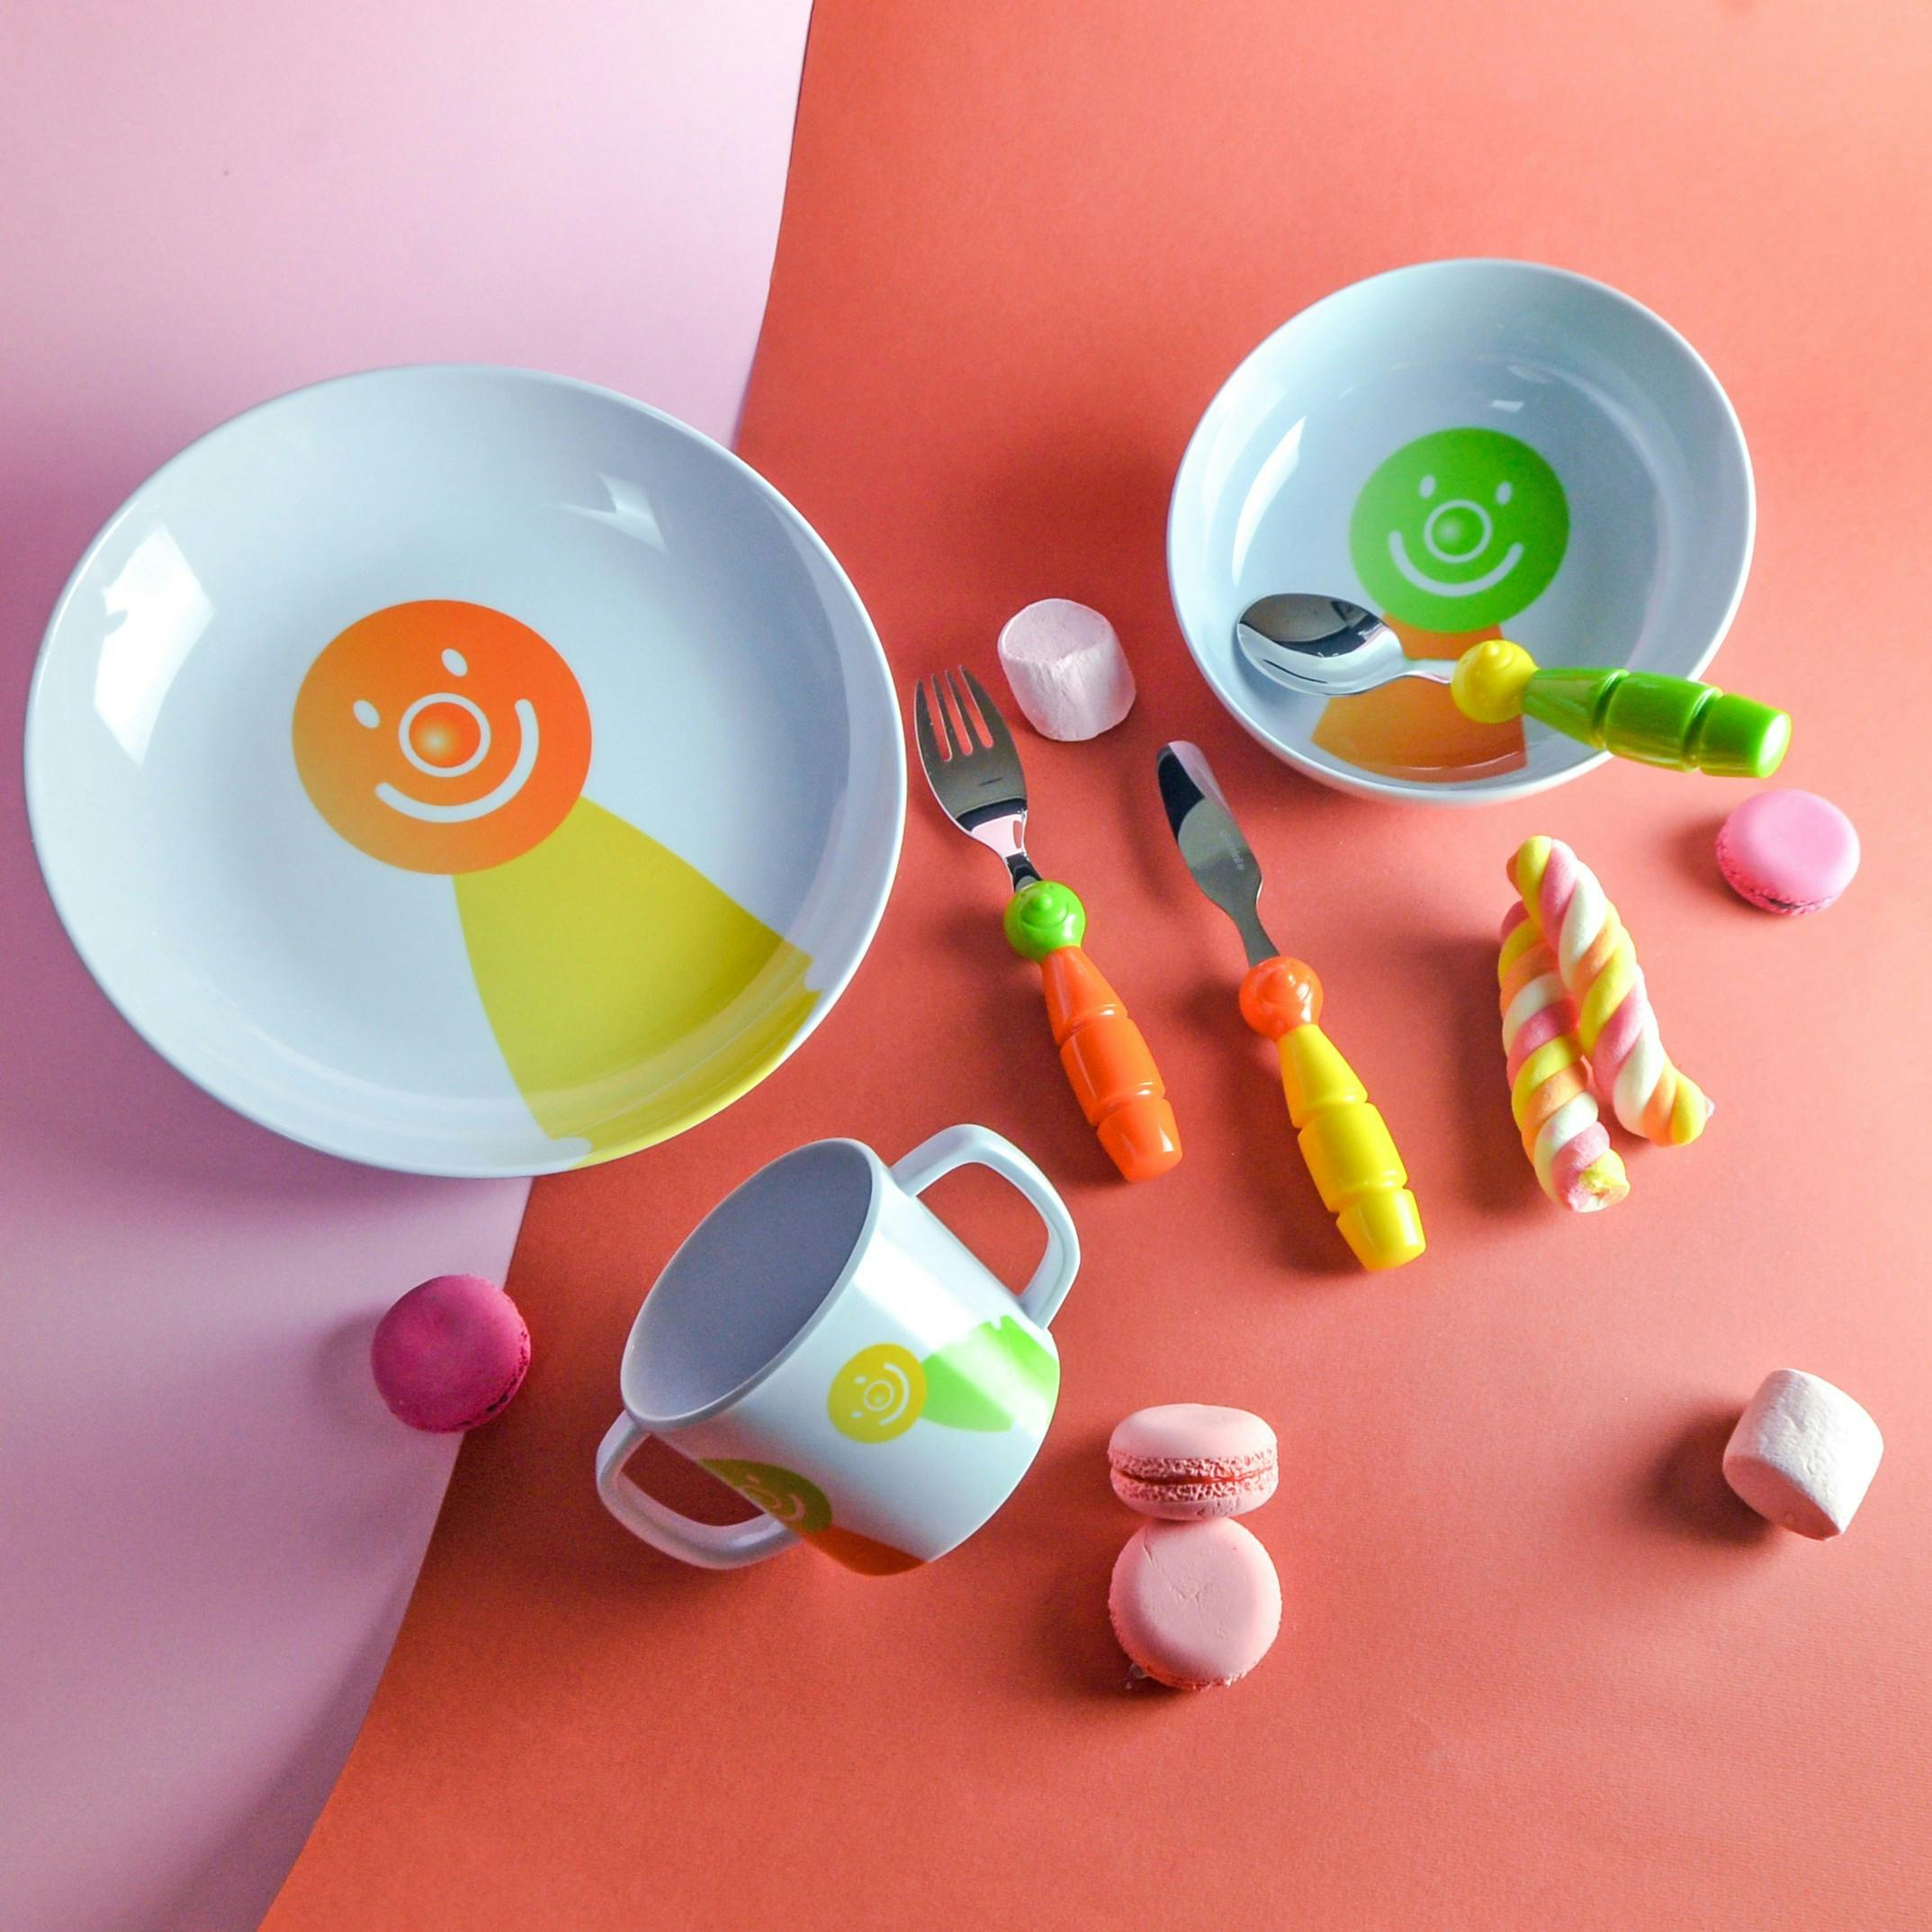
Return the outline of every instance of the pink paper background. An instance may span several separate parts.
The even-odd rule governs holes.
[[[0,951],[9,1022],[0,1033],[0,1924],[12,1932],[220,1932],[256,1922],[331,1784],[382,1665],[448,1476],[455,1443],[407,1433],[379,1405],[364,1370],[369,1327],[396,1291],[439,1270],[504,1271],[525,1199],[521,1184],[439,1183],[373,1173],[282,1143],[203,1098],[145,1049],[96,992],[62,939],[28,851],[16,757],[0,761]],[[181,1],[164,9],[48,1],[10,13],[0,67],[0,272],[7,290],[0,388],[0,687],[17,723],[40,630],[66,573],[97,526],[148,471],[204,428],[269,394],[356,366],[474,358],[540,365],[625,388],[722,436],[733,430],[771,265],[808,0],[588,0],[552,9],[499,0]]]

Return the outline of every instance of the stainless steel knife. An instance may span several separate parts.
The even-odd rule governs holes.
[[[1349,1065],[1319,1025],[1323,997],[1320,980],[1303,961],[1281,956],[1259,920],[1262,867],[1236,824],[1199,747],[1181,741],[1164,747],[1156,760],[1162,800],[1182,856],[1203,894],[1230,917],[1241,935],[1249,964],[1238,999],[1246,1024],[1277,1044],[1289,1109],[1305,1162],[1325,1204],[1359,1262],[1371,1271],[1390,1268],[1415,1259],[1425,1247],[1418,1208],[1386,1122]]]

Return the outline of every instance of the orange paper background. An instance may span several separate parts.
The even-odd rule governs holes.
[[[1164,1062],[1188,1146],[1182,1168],[1144,1190],[1116,1183],[1059,1084],[1032,983],[998,935],[999,876],[914,791],[900,883],[872,957],[800,1060],[719,1119],[640,1158],[537,1183],[511,1280],[536,1338],[527,1392],[467,1447],[393,1659],[346,1773],[269,1923],[273,1928],[1121,1927],[1900,1928],[1932,1924],[1932,1692],[1924,1129],[1928,1067],[1924,583],[1932,453],[1924,276],[1932,245],[1928,16],[1911,3],[1347,4],[821,1],[813,31],[785,229],[742,447],[816,522],[867,596],[900,676],[990,652],[1000,621],[1034,596],[1086,598],[1116,618],[1142,682],[1128,724],[1092,746],[1026,745],[1038,858],[1087,897],[1091,949],[1124,991]],[[1217,710],[1170,617],[1161,547],[1167,487],[1191,425],[1227,369],[1279,320],[1334,285],[1407,259],[1482,251],[1553,260],[1622,285],[1684,328],[1730,387],[1753,445],[1763,506],[1757,569],[1720,675],[1800,714],[1787,778],[1839,798],[1865,834],[1865,874],[1828,916],[1782,922],[1744,910],[1715,880],[1710,837],[1735,790],[1632,768],[1605,770],[1531,804],[1460,814],[1375,807],[1318,790],[1273,762]],[[605,1519],[589,1479],[630,1316],[671,1247],[732,1181],[804,1137],[851,1132],[889,1155],[962,1118],[1010,1132],[1065,1186],[1088,1257],[1062,1318],[1064,1406],[1038,1469],[985,1532],[931,1570],[877,1582],[799,1552],[739,1576],[684,1571]],[[1642,948],[1669,1044],[1721,1108],[1702,1145],[1631,1153],[1632,1199],[1595,1221],[1568,1221],[1539,1198],[1509,1123],[1494,1011],[1493,944],[1507,851],[1534,830],[1569,838],[1603,875]],[[1274,1655],[1233,1692],[1127,1692],[1103,1610],[1109,1564],[1133,1523],[1105,1487],[1105,1433],[1131,1406],[1181,1397],[1250,1405],[1281,1432],[1281,1493],[1253,1523],[1282,1569],[1288,1621]],[[1327,980],[1331,1026],[1379,1095],[1409,1160],[1433,1246],[1406,1273],[1370,1279],[1348,1265],[1291,1150],[1267,1051],[1236,1019],[1236,943],[1181,873],[1154,795],[1153,751],[1177,734],[1203,742],[1269,871],[1272,923]],[[1887,1460],[1853,1532],[1824,1548],[1762,1529],[1721,1488],[1717,1449],[1757,1379],[1788,1362],[1849,1387],[1885,1428]],[[1029,1258],[1021,1217],[989,1184],[938,1197],[1012,1272]]]

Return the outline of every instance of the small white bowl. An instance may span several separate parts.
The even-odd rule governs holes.
[[[700,1121],[768,1074],[815,1027],[849,981],[879,920],[897,859],[906,777],[895,697],[880,643],[851,584],[802,517],[748,466],[697,432],[622,395],[558,377],[492,367],[426,366],[356,374],[280,397],[217,428],[160,469],[114,516],[82,558],[49,623],[28,708],[26,788],[35,845],[56,905],[84,961],[130,1021],[184,1073],[240,1112],[310,1146],[391,1169],[474,1176],[539,1173],[616,1156]]]
[[[1681,336],[1642,305],[1601,283],[1559,269],[1496,259],[1410,265],[1349,286],[1312,305],[1266,339],[1226,382],[1191,436],[1174,484],[1167,534],[1171,591],[1188,645],[1215,693],[1247,731],[1292,765],[1345,792],[1439,804],[1500,801],[1545,789],[1599,763],[1604,756],[1531,722],[1518,753],[1463,765],[1397,754],[1378,769],[1337,754],[1322,700],[1293,695],[1246,665],[1234,642],[1237,615],[1269,592],[1309,591],[1351,599],[1435,635],[1431,654],[1453,654],[1453,639],[1503,632],[1547,665],[1624,666],[1695,678],[1716,652],[1740,600],[1752,550],[1756,505],[1748,456],[1737,416],[1712,372]],[[1405,678],[1403,704],[1448,704],[1441,690]]]

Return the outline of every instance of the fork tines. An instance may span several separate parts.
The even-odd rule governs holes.
[[[929,763],[971,756],[976,751],[1000,749],[1003,738],[1010,743],[1010,735],[991,697],[970,671],[962,666],[921,680],[915,689],[914,719],[920,750]],[[933,719],[935,709],[939,722],[936,732]]]

